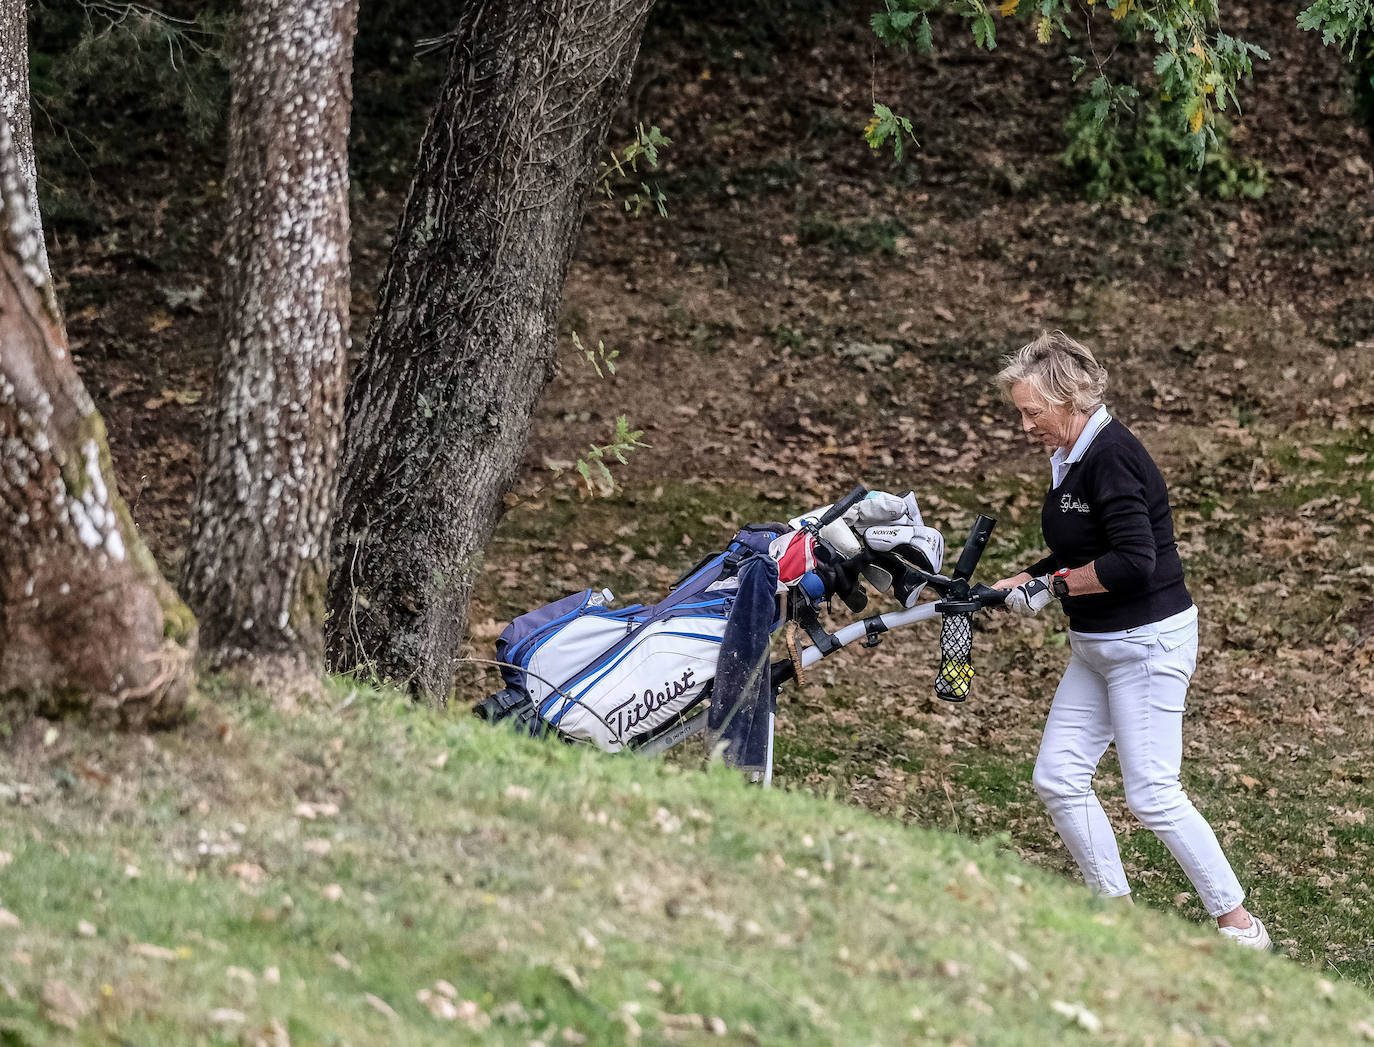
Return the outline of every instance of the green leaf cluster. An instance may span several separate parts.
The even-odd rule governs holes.
[[[1261,164],[1236,154],[1228,143],[1229,126],[1222,119],[1199,134],[1190,133],[1180,110],[1139,96],[1135,89],[1102,84],[1105,78],[1099,78],[1065,124],[1067,144],[1059,158],[1088,198],[1095,200],[1146,197],[1161,203],[1173,203],[1193,194],[1216,199],[1260,198],[1268,188],[1267,172]],[[1201,166],[1197,164],[1195,143],[1200,139],[1206,143]],[[1108,91],[1116,94],[1110,115],[1104,115]]]
[[[871,150],[878,151],[886,141],[891,140],[895,159],[900,162],[903,158],[905,149],[904,139],[909,139],[919,146],[914,134],[910,119],[894,114],[890,108],[880,103],[874,103],[873,115],[865,129],[865,139]]]
[[[1374,131],[1374,0],[1316,0],[1298,16],[1298,24],[1303,29],[1321,32],[1324,44],[1338,43],[1342,51],[1354,66],[1355,78],[1354,88],[1357,111],[1369,127]]]
[[[591,349],[585,346],[577,332],[574,331],[570,337],[578,353],[582,355],[595,372],[599,378],[603,378],[608,374],[613,376],[616,371],[615,361],[619,355],[619,350],[613,350],[607,351],[603,341],[599,340],[595,349]]]
[[[1298,25],[1305,30],[1322,32],[1323,44],[1329,45],[1337,41],[1348,58],[1354,60],[1359,59],[1361,42],[1368,48],[1370,34],[1374,32],[1374,0],[1316,0],[1298,15]]]
[[[671,144],[671,140],[656,125],[646,129],[640,123],[631,142],[621,149],[612,151],[608,160],[601,163],[597,183],[598,190],[609,200],[614,200],[627,183],[635,181],[632,175],[638,174],[640,162],[655,170],[659,165],[660,151]],[[639,181],[638,186],[622,196],[623,209],[636,218],[651,208],[662,217],[667,217],[667,197],[656,184]]]
[[[870,16],[870,22],[873,32],[884,43],[907,51],[914,47],[919,53],[927,53],[932,49],[933,35],[928,16],[942,9],[942,0],[885,0],[885,9]]]
[[[627,463],[626,455],[635,449],[651,446],[641,441],[643,430],[630,430],[626,415],[619,415],[616,420],[616,428],[611,442],[605,445],[591,445],[587,453],[576,462],[576,471],[581,477],[588,492],[595,495],[608,496],[615,488],[614,479],[606,462],[607,457],[613,458],[622,465]]]
[[[1072,26],[1086,18],[1086,34],[1109,32],[1126,41],[1151,36],[1159,51],[1154,64],[1161,104],[1177,108],[1190,139],[1185,159],[1195,166],[1201,164],[1217,141],[1213,126],[1218,114],[1236,106],[1236,85],[1252,74],[1254,60],[1269,58],[1265,50],[1220,30],[1218,0],[1113,0],[1084,7],[1072,0],[1005,0],[991,7],[986,0],[884,0],[884,8],[869,18],[874,32],[885,44],[927,52],[933,44],[929,18],[936,13],[954,14],[967,21],[976,45],[991,50],[997,44],[997,18],[1034,23],[1036,39],[1045,46],[1057,36],[1073,38]],[[1105,63],[1094,58],[1096,69],[1095,89],[1088,106],[1099,124],[1131,98],[1136,89],[1113,86]],[[1317,0],[1317,5],[1368,8],[1373,0]],[[887,132],[880,141],[892,140],[895,154],[902,138],[894,133],[895,118],[886,122]],[[1071,57],[1076,64],[1075,79],[1085,70],[1085,60]],[[872,122],[867,136],[872,147],[876,136]]]

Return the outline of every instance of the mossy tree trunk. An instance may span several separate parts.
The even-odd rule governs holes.
[[[27,5],[25,0],[0,0],[0,111],[9,122],[20,171],[27,187],[29,205],[32,209],[34,222],[41,231],[36,184],[36,165],[32,135],[29,77],[29,60],[27,34]],[[38,250],[44,270],[48,266],[44,244],[40,235]]]
[[[349,314],[349,231],[347,145],[351,102],[350,79],[358,0],[248,0],[244,7],[230,118],[227,178],[229,207],[222,287],[222,342],[217,387],[182,579],[184,594],[201,621],[201,650],[215,667],[245,666],[271,690],[299,688],[323,669],[323,615],[327,541],[340,436]]]
[[[41,237],[8,121],[0,114],[0,694],[8,714],[69,712],[128,727],[174,722],[181,713],[190,688],[195,622],[160,574],[136,532],[115,484],[103,424],[74,367],[49,277],[40,255]]]
[[[370,338],[349,392],[329,595],[329,653],[335,669],[362,669],[442,701],[451,691],[474,575],[524,452],[532,409],[555,369],[556,321],[585,197],[601,155],[608,126],[628,81],[652,0],[506,0],[466,4],[455,31],[446,78],[420,148],[414,179],[403,209]]]

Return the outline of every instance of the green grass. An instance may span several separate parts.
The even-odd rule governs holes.
[[[183,732],[141,739],[38,728],[12,738],[2,772],[10,802],[0,841],[10,860],[0,875],[0,902],[13,917],[0,958],[0,1044],[433,1044],[454,1042],[827,1044],[1144,1042],[1347,1043],[1374,1014],[1374,1000],[1283,960],[1224,948],[1211,932],[1165,913],[1113,908],[985,843],[905,826],[799,791],[749,789],[729,771],[701,772],[519,739],[466,718],[364,691],[345,707],[290,715],[225,694]],[[961,775],[960,787],[1006,792],[1020,772],[986,768]]]

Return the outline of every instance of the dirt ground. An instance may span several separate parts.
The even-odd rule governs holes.
[[[494,545],[472,619],[478,655],[509,615],[571,589],[612,579],[623,596],[649,597],[744,518],[811,507],[859,483],[915,492],[954,547],[978,510],[1000,518],[987,572],[1034,559],[1046,462],[1022,440],[990,381],[1001,356],[1043,329],[1063,328],[1093,347],[1112,370],[1111,408],[1147,442],[1168,477],[1191,588],[1203,614],[1203,648],[1188,727],[1188,784],[1252,887],[1252,899],[1292,955],[1369,984],[1374,975],[1370,721],[1374,704],[1374,558],[1374,150],[1350,110],[1347,74],[1336,54],[1294,27],[1289,7],[1237,4],[1230,26],[1274,55],[1245,92],[1234,140],[1268,166],[1271,189],[1261,201],[1084,202],[1056,158],[1073,90],[1061,54],[1008,25],[997,52],[976,52],[949,23],[935,57],[900,56],[876,48],[861,12],[793,40],[769,63],[725,40],[715,55],[673,46],[647,53],[617,134],[654,122],[674,140],[658,180],[668,195],[669,218],[628,218],[615,204],[590,206],[567,290],[562,371],[541,403],[512,509]],[[988,619],[978,639],[976,695],[959,709],[929,699],[935,638],[903,635],[874,652],[842,655],[785,698],[779,741],[779,777],[909,819],[1002,838],[1031,861],[1067,867],[1028,783],[1040,722],[1065,655],[1061,622]],[[198,417],[210,388],[215,339],[216,175],[179,169],[172,155],[126,185],[106,187],[108,219],[99,235],[59,226],[50,253],[82,371],[108,423],[116,466],[136,521],[169,572],[178,564],[198,462]],[[355,207],[355,344],[363,340],[400,197],[361,184]],[[566,466],[591,444],[605,444],[622,413],[649,443],[614,471],[621,490],[609,500],[584,500]],[[1200,913],[1186,885],[1148,834],[1131,833],[1122,846],[1143,900]],[[919,146],[901,166],[866,149],[860,134],[875,97],[914,117]],[[621,353],[614,378],[598,378],[571,350],[571,334]],[[1129,825],[1118,783],[1104,764],[1104,800],[1117,825]]]

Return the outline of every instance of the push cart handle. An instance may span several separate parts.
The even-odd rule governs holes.
[[[970,580],[989,540],[996,521],[991,517],[980,514],[973,525],[952,574],[953,579]]]

